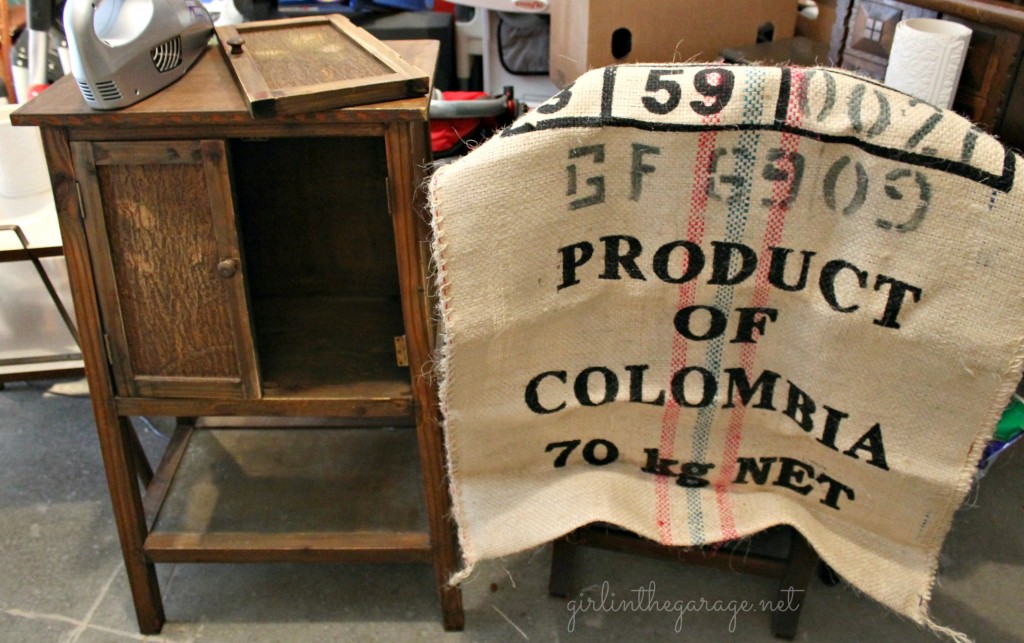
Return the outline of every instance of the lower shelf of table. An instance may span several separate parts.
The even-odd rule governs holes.
[[[429,537],[427,533],[340,532],[336,533],[306,533],[284,534],[249,533],[176,533],[172,534],[152,533],[145,542],[144,549],[149,559],[155,562],[218,562],[222,563],[267,562],[293,563],[300,562],[334,563],[377,562],[430,562],[432,558]]]
[[[363,562],[432,560],[415,429],[403,428],[178,428],[148,490],[144,503],[151,528],[143,549],[154,562]]]

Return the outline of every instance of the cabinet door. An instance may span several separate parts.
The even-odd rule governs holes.
[[[151,397],[257,398],[258,378],[224,141],[210,141],[96,142],[74,143],[72,151],[84,203],[85,223],[114,377],[120,395]]]

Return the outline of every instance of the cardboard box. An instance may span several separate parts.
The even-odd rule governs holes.
[[[563,88],[587,70],[618,63],[651,62],[717,61],[719,49],[756,43],[759,28],[769,23],[774,27],[774,40],[794,36],[798,4],[793,0],[718,0],[711,2],[695,0],[563,0],[551,3],[550,77],[556,85]]]

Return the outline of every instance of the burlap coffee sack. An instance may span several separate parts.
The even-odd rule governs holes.
[[[793,524],[843,578],[900,613],[925,624],[939,550],[987,440],[1021,373],[1024,302],[1022,191],[1015,181],[1019,158],[964,119],[859,77],[822,69],[640,65],[595,70],[458,162],[439,170],[431,186],[442,341],[438,357],[453,501],[467,572],[476,561],[531,548],[593,521],[612,523],[668,545],[699,545],[742,537],[776,524]]]

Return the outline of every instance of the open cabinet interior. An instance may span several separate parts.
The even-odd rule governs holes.
[[[393,225],[389,214],[386,153],[382,137],[309,137],[295,138],[237,139],[230,142],[233,181],[252,313],[252,322],[264,396],[410,398],[409,372],[396,361],[395,338],[404,335]]]

